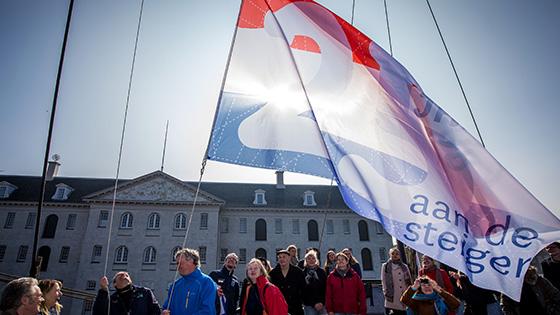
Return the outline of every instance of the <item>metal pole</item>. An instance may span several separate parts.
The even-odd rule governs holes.
[[[68,14],[65,29],[64,37],[60,57],[52,106],[48,134],[45,151],[43,168],[41,182],[39,201],[37,210],[33,243],[32,252],[31,265],[29,275],[31,277],[36,277],[38,273],[37,258],[37,243],[38,243],[40,223],[44,197],[45,193],[46,179],[47,168],[53,129],[58,96],[63,65],[69,30],[73,8],[74,0],[70,0],[69,3]]]

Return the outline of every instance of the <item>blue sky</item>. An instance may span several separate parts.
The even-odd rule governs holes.
[[[518,0],[479,0],[461,1],[431,0],[432,5],[478,123],[488,150],[549,209],[560,216],[560,198],[556,182],[559,177],[560,132],[557,75],[560,71],[560,2],[553,0],[526,1]],[[160,168],[166,120],[170,120],[165,172],[184,180],[197,180],[209,135],[240,0],[155,1],[146,0],[133,80],[120,177],[133,178]],[[76,0],[62,79],[51,152],[62,155],[61,176],[114,177],[115,173],[140,1]],[[0,4],[0,131],[3,151],[0,155],[0,174],[40,175],[56,75],[66,16],[67,1],[42,1],[2,0]],[[425,1],[387,0],[394,55],[413,75],[427,94],[474,135],[475,130]],[[389,47],[382,0],[356,0],[354,25],[388,51]],[[274,172],[214,162],[208,162],[203,179],[209,181],[274,182]],[[345,19],[350,20],[352,0],[318,1]],[[330,183],[324,180],[302,175],[286,174],[286,183]]]

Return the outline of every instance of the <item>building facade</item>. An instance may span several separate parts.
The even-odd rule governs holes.
[[[185,182],[159,171],[130,180],[120,180],[115,193],[113,179],[77,178],[57,178],[47,183],[43,210],[39,227],[38,256],[42,257],[39,278],[55,278],[63,281],[65,287],[96,293],[99,279],[105,272],[110,278],[116,271],[127,270],[135,283],[152,288],[158,299],[163,302],[169,285],[175,277],[174,253],[182,246],[198,249],[201,256],[201,269],[205,272],[220,268],[227,253],[236,252],[241,260],[235,273],[239,278],[244,279],[245,263],[255,256],[266,256],[274,266],[276,262],[275,252],[294,243],[299,249],[301,258],[306,247],[319,248],[322,259],[329,249],[341,250],[349,246],[362,266],[364,281],[379,281],[381,263],[386,260],[392,240],[379,223],[358,216],[346,207],[336,187],[313,185],[284,185],[281,172],[276,184],[216,183],[204,182],[197,193],[197,183]],[[30,268],[40,178],[25,176],[0,176],[0,273],[18,276],[28,275]],[[75,299],[64,299],[63,304],[67,314],[88,314],[91,310],[91,303]]]

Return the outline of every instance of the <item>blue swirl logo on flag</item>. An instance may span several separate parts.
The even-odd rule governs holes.
[[[560,221],[503,168],[475,139],[426,95],[408,71],[374,42],[345,21],[314,1],[253,0],[242,2],[235,38],[208,150],[208,159],[247,166],[297,172],[335,179],[346,204],[359,215],[379,221],[389,233],[413,248],[466,273],[475,285],[503,292],[515,299],[519,299],[523,276],[533,256],[549,243],[560,239]]]

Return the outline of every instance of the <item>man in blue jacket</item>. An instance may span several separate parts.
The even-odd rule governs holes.
[[[203,315],[216,315],[215,302],[217,288],[213,280],[199,269],[199,252],[193,249],[185,248],[178,251],[175,256],[177,265],[178,272],[181,276],[169,287],[167,300],[164,302],[162,315],[188,315],[192,314]]]
[[[218,296],[220,300],[220,314],[233,315],[236,313],[239,299],[240,288],[239,279],[233,274],[238,263],[238,256],[234,253],[229,253],[225,258],[223,269],[212,271],[209,275],[218,285]]]
[[[160,315],[160,308],[158,302],[150,289],[143,287],[133,285],[131,278],[128,272],[121,271],[116,273],[113,279],[113,285],[117,291],[110,296],[110,314],[113,315]],[[100,287],[93,306],[93,315],[106,315],[109,309],[107,305],[109,301],[108,280],[105,276],[100,279]]]

